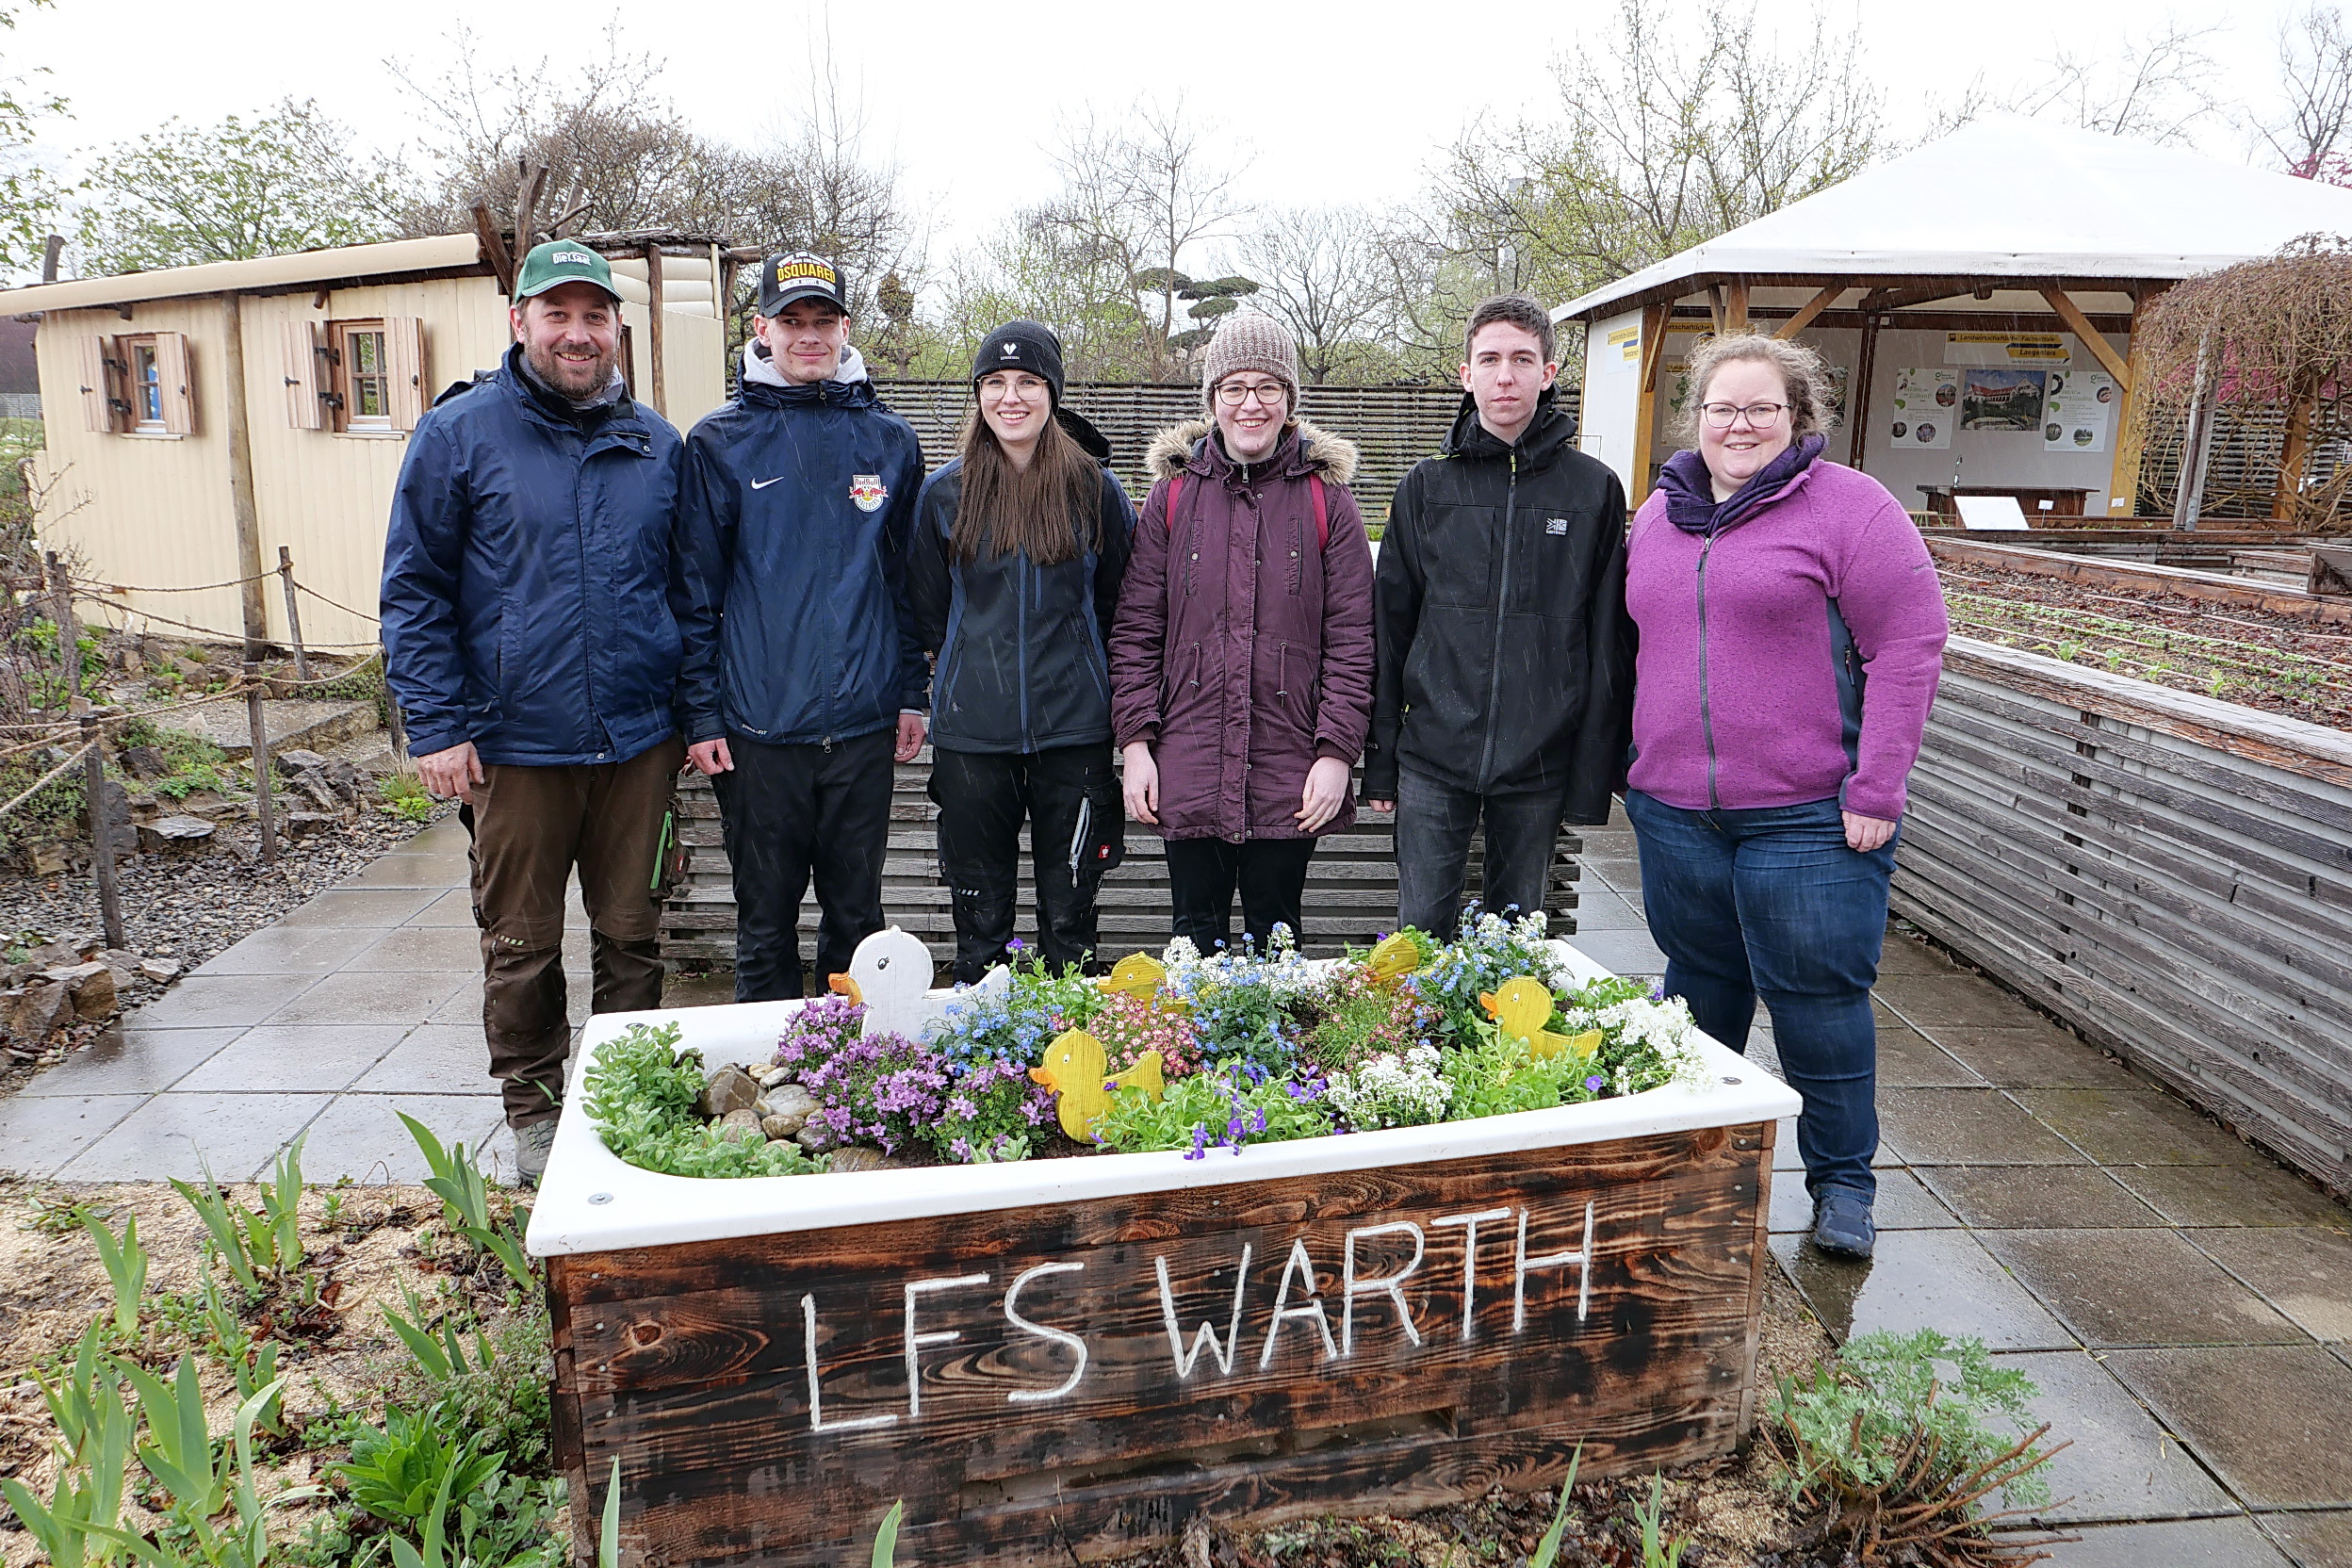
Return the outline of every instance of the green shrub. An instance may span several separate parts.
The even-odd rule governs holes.
[[[829,1161],[808,1153],[792,1142],[736,1141],[701,1121],[695,1108],[706,1079],[699,1052],[675,1050],[680,1032],[676,1022],[656,1028],[639,1022],[598,1048],[583,1076],[584,1106],[609,1150],[627,1162],[645,1169],[678,1176],[726,1178],[797,1175],[825,1171]]]

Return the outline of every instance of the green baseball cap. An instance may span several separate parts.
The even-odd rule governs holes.
[[[610,264],[602,254],[576,240],[547,240],[532,248],[526,255],[517,275],[514,299],[519,302],[573,281],[596,285],[617,302],[621,298],[613,285]]]

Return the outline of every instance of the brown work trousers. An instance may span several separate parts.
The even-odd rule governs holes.
[[[558,1115],[570,1037],[562,952],[566,886],[576,865],[591,929],[594,1012],[629,1011],[660,1006],[663,975],[653,891],[662,825],[685,747],[674,737],[624,762],[568,766],[483,764],[484,781],[474,785],[471,816],[472,898],[484,962],[483,1021],[493,1076],[501,1083],[507,1122],[517,1128]]]

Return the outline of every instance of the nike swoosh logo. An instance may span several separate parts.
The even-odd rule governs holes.
[[[750,482],[750,488],[756,491],[780,482],[783,475],[778,477],[763,481],[755,481]]]

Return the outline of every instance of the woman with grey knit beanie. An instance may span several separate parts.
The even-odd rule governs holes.
[[[1369,729],[1373,679],[1372,562],[1363,517],[1348,488],[1356,449],[1299,419],[1296,343],[1283,324],[1260,313],[1231,314],[1202,353],[1203,417],[1162,431],[1148,453],[1154,482],[1140,518],[1110,641],[1114,738],[1122,750],[1127,814],[1165,836],[1175,934],[1206,953],[1228,943],[1236,889],[1244,910],[1243,940],[1264,949],[1279,925],[1299,938],[1305,873],[1316,836],[1352,824],[1349,778]]]

